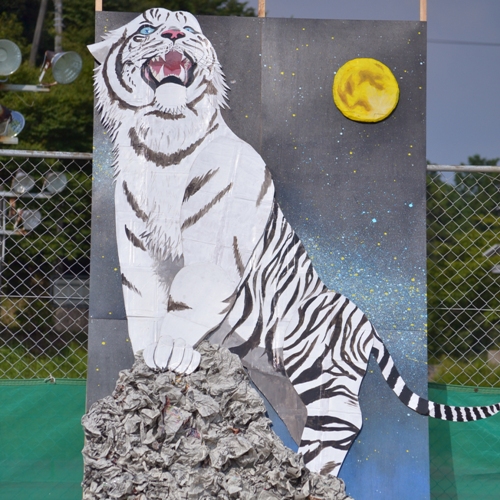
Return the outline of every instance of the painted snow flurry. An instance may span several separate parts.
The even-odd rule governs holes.
[[[114,145],[115,211],[119,257],[130,339],[135,352],[142,350],[150,367],[185,372],[196,370],[200,357],[193,347],[203,338],[230,346],[248,365],[254,382],[266,393],[257,376],[262,371],[274,375],[263,379],[277,381],[292,389],[296,403],[288,390],[280,393],[282,400],[269,400],[277,409],[296,404],[295,418],[284,420],[311,470],[336,475],[363,422],[357,396],[372,352],[389,386],[404,404],[421,414],[447,420],[464,421],[481,419],[499,412],[500,404],[477,408],[457,408],[430,402],[413,393],[401,378],[390,355],[371,323],[352,301],[324,286],[296,233],[286,221],[274,197],[272,177],[258,153],[229,129],[219,111],[225,104],[227,87],[214,49],[191,14],[153,8],[88,48],[100,64],[95,72],[97,106]]]

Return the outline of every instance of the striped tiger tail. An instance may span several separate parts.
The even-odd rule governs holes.
[[[426,416],[447,421],[466,422],[480,420],[494,415],[500,411],[500,403],[496,403],[488,406],[466,407],[454,406],[436,403],[423,398],[415,393],[408,387],[398,371],[396,367],[393,359],[385,345],[378,335],[374,331],[374,338],[373,353],[381,370],[383,376],[389,386],[398,397],[407,407],[420,414]]]

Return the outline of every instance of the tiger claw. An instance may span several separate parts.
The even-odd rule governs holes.
[[[170,358],[168,361],[168,365],[167,367],[170,371],[174,371],[178,373],[183,373],[176,370],[181,366],[185,351],[186,347],[184,339],[174,339],[173,346]]]
[[[146,347],[143,352],[143,357],[144,361],[148,367],[154,370],[158,368],[155,363],[154,358],[157,343],[153,342]]]
[[[173,350],[174,342],[172,338],[168,336],[161,336],[158,341],[156,345],[154,356],[154,361],[157,368],[161,370],[167,369],[172,355]]]
[[[190,365],[192,359],[193,353],[193,348],[190,346],[185,346],[183,354],[182,359],[180,363],[177,367],[173,369],[176,373],[185,373],[188,368]]]
[[[194,372],[200,363],[201,357],[199,353],[194,350],[192,346],[186,346],[184,339],[173,339],[168,336],[161,336],[159,340],[149,345],[143,352],[143,357],[146,364],[153,370],[167,370],[174,371],[179,374],[189,374]]]
[[[188,367],[184,373],[188,375],[194,372],[198,367],[200,365],[201,357],[200,353],[197,351],[193,350],[192,352],[192,356],[191,361]]]

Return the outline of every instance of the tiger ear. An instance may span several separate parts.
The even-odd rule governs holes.
[[[98,63],[103,63],[107,56],[112,46],[122,35],[123,29],[119,29],[107,33],[103,36],[106,38],[102,41],[86,46],[91,53]]]
[[[109,39],[87,46],[88,50],[90,51],[92,55],[98,63],[103,63],[113,43],[113,40]]]

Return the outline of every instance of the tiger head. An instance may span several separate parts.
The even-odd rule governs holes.
[[[97,102],[105,127],[113,133],[122,126],[124,121],[133,120],[135,124],[148,123],[153,119],[178,121],[191,115],[208,120],[216,110],[225,105],[227,89],[222,71],[213,46],[203,34],[196,18],[187,12],[172,12],[166,9],[154,8],[147,11],[127,24],[108,33],[104,41],[88,46],[99,65],[96,70],[95,83]]]

